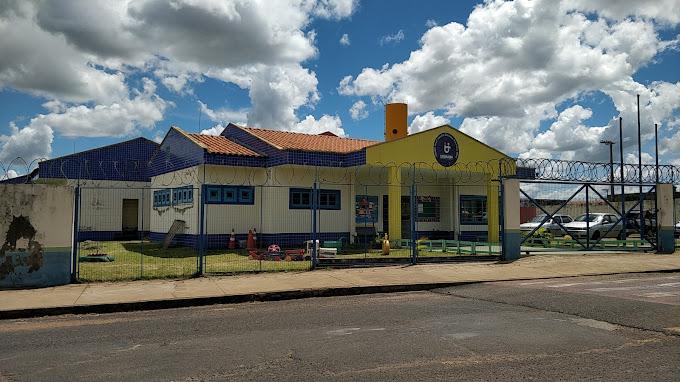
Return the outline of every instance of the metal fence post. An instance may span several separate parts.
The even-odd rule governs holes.
[[[311,263],[312,269],[316,268],[318,263],[317,242],[317,216],[318,194],[318,185],[316,181],[313,184],[311,206],[312,204],[312,265]]]
[[[197,269],[197,275],[204,275],[204,267],[203,267],[205,247],[205,235],[204,231],[205,219],[205,197],[204,197],[206,186],[203,184],[201,187],[199,201],[200,205],[199,218],[199,233],[198,244],[199,248],[197,260],[198,260]]]
[[[589,192],[590,184],[586,184],[585,190],[586,204],[586,250],[590,250],[590,218],[589,197]]]
[[[144,255],[143,249],[144,233],[144,210],[145,212],[144,205],[144,189],[140,189],[141,195],[141,199],[140,197],[141,203],[141,226],[139,231],[140,235],[140,278],[143,278]]]
[[[411,239],[410,243],[411,255],[411,263],[416,265],[417,261],[417,246],[416,217],[418,209],[417,208],[417,202],[416,193],[417,191],[414,178],[410,193],[411,194],[410,201],[410,223]]]
[[[76,186],[74,190],[74,213],[73,222],[72,249],[71,280],[72,283],[78,281],[78,267],[79,245],[78,235],[79,233],[79,226],[80,204],[80,187]]]

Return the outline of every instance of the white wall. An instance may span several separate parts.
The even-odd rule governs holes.
[[[151,195],[148,182],[132,182],[98,181],[90,183],[81,180],[81,195],[79,225],[81,231],[122,231],[122,213],[123,199],[138,199],[138,229],[148,231],[150,227],[150,207],[152,203]],[[75,186],[74,181],[68,181],[70,185]]]
[[[175,220],[183,220],[185,223],[185,230],[179,233],[190,234],[199,234],[199,228],[198,222],[200,199],[200,184],[202,177],[202,172],[198,165],[190,168],[180,170],[160,175],[152,178],[149,193],[150,198],[149,203],[145,203],[150,217],[150,231],[157,233],[167,233]],[[172,196],[172,188],[188,187],[193,187],[193,203],[156,207],[153,206],[153,199],[154,191],[165,190],[170,190]]]

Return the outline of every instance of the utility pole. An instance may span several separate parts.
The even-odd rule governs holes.
[[[637,116],[638,150],[638,160],[639,182],[639,199],[640,211],[639,215],[641,232],[640,231],[640,236],[643,241],[645,237],[644,216],[644,204],[643,197],[642,193],[643,189],[642,185],[643,181],[642,167],[641,156],[641,134],[640,111],[640,96],[641,95],[637,94]]]
[[[659,166],[658,145],[658,125],[656,122],[654,126],[655,128],[655,178],[656,184],[659,184]]]
[[[621,197],[621,213],[622,215],[624,228],[621,232],[621,239],[624,240],[626,239],[626,230],[627,224],[625,204],[625,188],[624,184],[625,182],[624,163],[623,136],[622,117],[619,117],[619,140],[620,162],[621,162],[620,167]]]
[[[613,199],[614,193],[614,179],[613,158],[613,146],[614,142],[610,140],[601,140],[599,143],[604,144],[609,146],[609,159],[610,175],[609,179],[610,185],[610,190],[609,194]]]

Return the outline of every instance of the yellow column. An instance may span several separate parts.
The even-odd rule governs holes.
[[[388,174],[388,206],[389,228],[388,234],[390,240],[394,240],[401,239],[401,169],[397,166],[392,166],[387,168]]]
[[[499,242],[499,186],[498,182],[493,182],[489,180],[487,182],[487,208],[488,230],[488,238],[489,242]]]

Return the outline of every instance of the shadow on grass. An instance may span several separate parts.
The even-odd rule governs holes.
[[[182,258],[197,257],[197,251],[190,247],[170,247],[166,249],[163,249],[161,243],[152,242],[136,243],[127,242],[125,243],[121,243],[122,247],[127,251],[133,253],[142,254],[146,256],[162,258]]]

